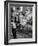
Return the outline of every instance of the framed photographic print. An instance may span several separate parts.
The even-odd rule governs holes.
[[[37,2],[33,2],[23,1],[5,1],[4,4],[4,44],[8,45],[9,44],[22,44],[33,43],[37,43]]]

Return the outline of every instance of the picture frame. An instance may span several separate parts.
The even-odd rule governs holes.
[[[9,44],[31,44],[31,43],[37,43],[37,2],[31,2],[31,1],[4,1],[4,43],[5,45],[9,45]],[[32,11],[33,19],[32,18],[33,22],[32,23],[34,24],[32,26],[33,26],[33,30],[31,35],[33,36],[31,38],[28,38],[28,37],[27,38],[24,38],[23,39],[18,37],[15,39],[10,40],[11,39],[10,37],[10,34],[11,32],[9,30],[11,30],[10,23],[11,21],[10,18],[12,13],[10,12],[11,11],[10,8],[12,8],[14,5],[17,8],[19,6],[20,7],[20,6],[23,6],[23,7],[25,6],[28,9],[28,7],[34,7],[32,8],[33,11]],[[26,36],[28,36],[26,35]],[[23,11],[24,12],[24,11]],[[10,32],[10,33],[9,33]],[[9,40],[10,40],[10,41]]]

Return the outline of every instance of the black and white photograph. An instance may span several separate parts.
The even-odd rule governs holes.
[[[12,44],[10,43],[14,44],[25,43],[36,43],[37,41],[37,2],[30,2],[16,1],[17,2],[13,1],[8,1],[6,2],[5,0],[4,5],[4,7],[5,11],[4,9],[5,16],[4,14],[5,18],[5,29],[4,34],[5,32],[4,36],[5,40],[4,38],[4,43],[7,44]]]

